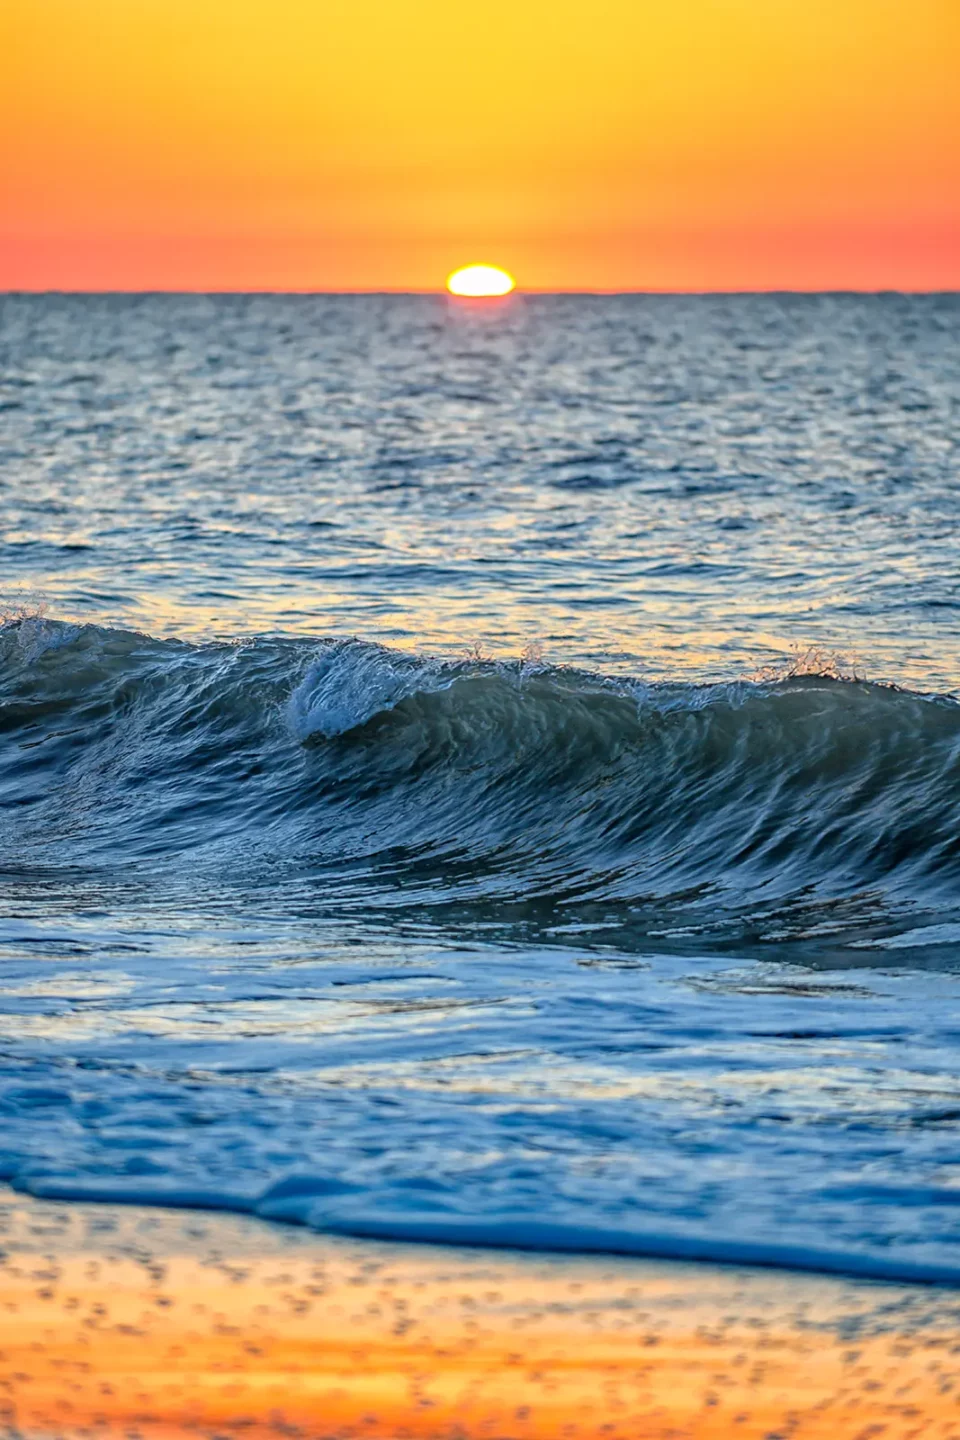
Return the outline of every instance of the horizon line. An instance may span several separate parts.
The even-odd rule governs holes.
[[[787,286],[681,288],[677,287],[588,287],[580,288],[516,287],[506,295],[469,297],[453,295],[444,286],[425,288],[345,288],[325,289],[318,287],[117,287],[0,287],[0,298],[71,296],[187,297],[244,296],[256,297],[293,296],[305,298],[424,297],[446,298],[461,304],[502,303],[527,296],[552,297],[612,298],[635,296],[651,297],[770,296],[884,296],[882,295],[960,297],[959,285],[946,287],[860,286],[841,285],[835,287]]]

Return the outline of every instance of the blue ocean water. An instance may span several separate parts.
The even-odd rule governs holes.
[[[233,1207],[340,1232],[766,1261],[868,1274],[960,1281],[960,298],[958,296],[522,297],[479,307],[432,297],[2,297],[0,305],[0,1143],[0,1176],[32,1194]]]

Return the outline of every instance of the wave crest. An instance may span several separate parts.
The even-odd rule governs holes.
[[[841,897],[868,892],[890,906],[941,904],[960,882],[960,707],[953,700],[807,673],[779,681],[654,685],[534,662],[426,659],[361,642],[261,639],[240,644],[191,645],[119,631],[40,620],[19,622],[0,631],[0,742],[4,758],[4,823],[14,842],[50,857],[67,833],[71,848],[119,864],[161,854],[194,864],[214,845],[219,866],[239,872],[267,851],[295,873],[363,872],[366,891],[395,903],[398,882],[410,901],[464,898],[568,906],[634,907],[669,896],[720,896],[743,909],[789,896]]]

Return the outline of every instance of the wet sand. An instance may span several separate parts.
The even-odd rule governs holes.
[[[960,1438],[960,1295],[954,1292],[661,1262],[561,1258],[347,1241],[231,1216],[36,1201],[0,1190],[0,1435],[21,1440],[176,1436],[402,1440],[681,1440],[733,1436],[749,1440],[892,1440]]]

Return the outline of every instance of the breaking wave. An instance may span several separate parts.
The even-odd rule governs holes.
[[[457,898],[621,907],[673,898],[695,908],[816,895],[930,906],[956,894],[960,875],[960,706],[952,699],[819,675],[710,685],[652,684],[537,663],[423,658],[359,641],[311,642],[268,637],[245,643],[194,645],[90,626],[24,618],[0,631],[0,732],[3,822],[37,859],[68,845],[91,862],[202,861],[206,849],[239,872],[267,852],[281,868],[362,874],[367,899],[380,888],[385,900]]]

